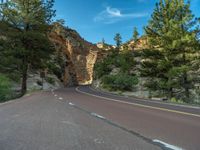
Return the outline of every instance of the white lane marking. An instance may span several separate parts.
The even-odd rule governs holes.
[[[78,125],[74,123],[69,121],[61,121],[61,123],[73,126],[77,126]]]
[[[63,98],[61,97],[59,97],[59,100],[63,100]]]
[[[200,115],[196,114],[189,113],[180,111],[172,110],[164,108],[151,106],[140,104],[132,102],[128,102],[114,99],[105,97],[99,96],[85,92],[84,92],[78,89],[80,88],[78,86],[76,89],[77,92],[87,95],[99,98],[110,101],[112,101],[120,103],[132,105],[146,108],[158,110],[169,112],[180,114],[185,115],[192,116],[200,118]]]
[[[153,142],[156,143],[160,144],[166,147],[167,148],[174,150],[184,150],[182,148],[172,145],[169,144],[159,140],[155,139],[154,138]]]
[[[69,104],[70,106],[74,106],[76,105],[70,102]]]
[[[187,108],[191,108],[200,110],[200,107],[196,106],[187,106],[179,104],[165,103],[157,101],[143,100],[145,99],[135,97],[135,98],[140,100],[141,101],[154,103],[168,105],[182,107]],[[98,91],[98,90],[91,87],[89,87],[89,89],[95,92],[99,92],[104,94],[108,94],[112,95],[112,93],[110,93],[102,91]],[[127,96],[115,95],[120,97],[123,98],[124,97],[129,98],[129,96]]]
[[[59,96],[55,94],[54,96],[56,97]]]
[[[16,118],[14,117],[21,117],[19,116],[21,115],[17,114],[12,117]]]
[[[104,119],[106,118],[96,113],[91,113],[92,116],[102,119]]]
[[[95,143],[100,144],[104,143],[104,141],[100,139],[94,139],[94,141]]]

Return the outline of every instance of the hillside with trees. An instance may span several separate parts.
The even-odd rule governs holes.
[[[54,0],[45,1],[41,0],[12,0],[10,1],[3,1],[0,6],[0,102],[22,96],[28,92],[40,90],[48,90],[65,86],[74,86],[80,84],[88,84],[92,82],[93,68],[96,61],[98,48],[97,46],[85,40],[76,31],[65,26],[64,20],[55,20],[56,12],[54,9]]]
[[[119,32],[112,38],[116,45],[107,44],[104,37],[101,43],[95,45],[87,41],[79,35],[79,33],[65,26],[64,20],[55,20],[54,0],[45,1],[41,0],[12,0],[10,1],[2,1],[0,8],[0,97],[1,101],[14,98],[23,95],[29,91],[29,84],[42,90],[45,86],[50,87],[72,86],[90,84],[95,80],[94,83],[98,83],[98,87],[114,91],[125,92],[129,91],[133,95],[145,98],[153,98],[164,99],[169,101],[185,103],[200,103],[200,19],[194,16],[190,8],[190,3],[183,0],[160,0],[156,5],[150,20],[144,29],[145,35],[140,35],[136,27],[133,28],[132,37],[127,42],[123,43],[123,38]],[[51,85],[44,85],[48,82]]]
[[[121,44],[121,36],[118,33],[115,38],[117,48],[113,50],[112,54],[96,65],[96,77],[100,76],[101,86],[112,91],[123,90],[128,90],[134,92],[143,89],[143,97],[145,97],[144,91],[149,93],[145,96],[150,98],[155,97],[163,99],[168,99],[169,101],[187,103],[199,103],[200,79],[200,42],[199,38],[200,29],[199,31],[200,20],[193,15],[190,9],[190,3],[183,0],[178,1],[176,0],[161,0],[156,5],[150,21],[144,29],[145,33],[142,38],[138,38],[138,33],[136,28],[134,28],[133,37],[130,41],[124,44]],[[145,37],[148,47],[145,45],[136,50],[139,40]],[[132,61],[124,57],[124,53],[131,55]],[[136,78],[137,77],[140,82],[131,82],[132,78]],[[121,88],[126,82],[127,78],[129,81],[126,88]],[[113,76],[112,72],[117,69],[121,70]],[[130,77],[127,77],[127,72],[134,72],[133,75],[129,73]],[[120,45],[122,46],[119,54],[118,52]],[[135,89],[137,83],[139,84],[139,88]],[[126,74],[121,75],[122,72]],[[121,82],[117,79],[120,78]],[[126,66],[130,66],[132,67],[124,67]]]

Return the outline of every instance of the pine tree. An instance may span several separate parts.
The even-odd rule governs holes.
[[[192,14],[189,2],[185,3],[184,0],[160,0],[160,2],[156,4],[156,7],[153,13],[152,18],[149,23],[149,24],[145,29],[151,48],[155,52],[149,51],[151,52],[145,51],[143,56],[145,60],[142,65],[142,74],[147,77],[151,77],[153,82],[151,82],[148,84],[151,89],[156,90],[161,90],[168,95],[169,98],[176,96],[183,99],[183,100],[188,101],[190,96],[190,91],[193,87],[192,81],[194,81],[189,74],[192,70],[191,63],[193,59],[195,59],[197,53],[200,53],[197,51],[198,43],[196,31],[197,25],[197,21]]]
[[[105,39],[103,37],[102,42],[103,49],[105,46]]]
[[[103,37],[102,41],[102,44],[105,44],[105,39]]]
[[[139,34],[136,27],[135,26],[133,33],[133,39],[136,43],[137,42]]]
[[[52,18],[55,14],[55,11],[51,8],[53,8],[54,0],[44,1],[46,0],[11,0],[5,4],[3,9],[1,9],[1,13],[4,17],[4,19],[1,19],[0,24],[2,30],[1,36],[4,36],[4,43],[6,51],[9,51],[10,55],[11,55],[20,61],[17,65],[21,73],[22,79],[22,94],[26,93],[27,87],[27,75],[29,66],[32,66],[34,68],[39,68],[44,67],[45,61],[49,59],[50,55],[53,51],[50,41],[48,39],[47,34],[49,30],[49,24],[52,20]]]
[[[119,52],[120,47],[122,43],[122,38],[120,34],[121,33],[117,33],[114,38],[114,39],[116,43],[116,47]]]

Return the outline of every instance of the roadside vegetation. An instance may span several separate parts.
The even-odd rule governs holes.
[[[148,48],[138,50],[134,49],[137,44],[139,35],[136,28],[134,28],[133,36],[134,46],[130,51],[126,43],[122,45],[120,34],[117,34],[114,39],[116,42],[116,47],[114,52],[102,61],[97,63],[95,69],[95,77],[100,79],[102,87],[111,90],[126,90],[132,91],[139,81],[140,89],[142,89],[149,92],[148,97],[150,98],[157,97],[162,99],[166,99],[172,102],[185,103],[193,103],[200,104],[200,26],[200,19],[195,17],[190,10],[190,3],[183,0],[178,1],[176,0],[160,0],[156,5],[153,13],[148,25],[144,28],[145,32],[145,37],[147,37]],[[119,72],[113,75],[113,71],[119,68]]]
[[[13,94],[13,88],[15,84],[21,84],[21,89],[16,92],[20,95],[24,95],[27,90],[28,70],[36,70],[42,72],[49,66],[49,61],[54,53],[55,52],[54,47],[50,41],[48,37],[48,33],[51,28],[52,19],[55,15],[55,11],[53,8],[54,0],[42,1],[44,0],[11,0],[9,1],[2,1],[0,7],[0,70],[1,74],[0,85],[0,101],[3,101],[7,99],[14,98],[10,95],[15,95],[15,91]],[[48,79],[48,81],[53,82],[52,80]]]
[[[7,101],[5,100],[9,99],[12,94],[11,89],[11,83],[10,79],[5,76],[1,74],[0,75],[0,102]]]
[[[105,43],[104,38],[102,41],[104,52],[108,53],[106,57],[102,60],[98,60],[95,66],[94,78],[99,81],[101,86],[111,91],[126,91],[135,92],[139,90],[142,94],[149,98],[155,98],[168,99],[169,101],[181,103],[196,103],[200,104],[200,19],[193,15],[190,9],[190,3],[183,0],[160,0],[156,5],[149,23],[144,28],[145,34],[141,36],[146,39],[148,47],[137,49],[137,45],[141,43],[137,28],[134,28],[132,38],[126,43],[122,43],[122,38],[119,32],[113,39],[116,43],[115,47]],[[55,51],[55,47],[49,39],[48,34],[52,28],[55,11],[53,8],[54,0],[42,1],[44,0],[9,0],[1,3],[0,8],[0,102],[12,98],[16,95],[24,95],[27,90],[27,86],[28,74],[30,70],[37,70],[40,74],[42,80],[37,81],[37,85],[43,86],[43,80],[55,85],[55,79],[51,76],[45,77],[45,71],[48,67],[48,71],[60,78],[61,78],[65,64],[62,51]],[[20,89],[13,93],[15,83],[20,85]],[[63,20],[56,22],[64,25]],[[142,93],[148,92],[148,96]],[[130,46],[131,41],[133,44]]]
[[[112,91],[120,90],[121,91],[132,91],[134,88],[138,83],[138,78],[134,71],[135,70],[136,62],[134,59],[133,54],[132,52],[128,51],[120,52],[119,54],[118,50],[114,49],[113,49],[108,56],[108,57],[103,60],[99,62],[95,65],[95,78],[101,80],[102,85],[103,87]]]

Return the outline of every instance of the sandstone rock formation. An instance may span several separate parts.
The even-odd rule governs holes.
[[[93,69],[97,58],[97,54],[99,49],[94,45],[93,44],[88,42],[82,38],[80,36],[76,31],[69,28],[64,27],[58,23],[54,23],[51,33],[49,35],[50,40],[54,43],[55,46],[57,51],[62,51],[62,52],[65,57],[65,64],[63,78],[64,85],[67,86],[80,85],[91,84],[93,79]]]
[[[136,42],[133,40],[132,39],[127,42],[123,43],[120,48],[120,51],[127,50],[131,50],[129,51],[136,50],[141,50],[149,48],[148,42],[148,38],[147,36],[143,36],[139,38]],[[98,42],[100,43],[97,43],[97,47],[102,50],[98,52],[101,53],[108,53],[106,52],[112,50],[116,48],[116,46],[107,44],[105,43],[103,44],[102,42]]]
[[[109,52],[107,52],[111,50],[116,47],[111,45],[106,44],[102,45],[102,43],[98,43],[97,45],[90,43],[83,39],[76,31],[66,27],[64,27],[59,23],[55,23],[52,25],[52,29],[49,35],[50,40],[53,42],[56,49],[64,58],[64,66],[61,67],[62,73],[62,80],[65,86],[83,85],[90,84],[92,83],[93,79],[93,72],[94,66],[97,60],[101,60],[107,56]],[[144,37],[138,40],[136,45],[133,40],[126,43],[122,46],[122,51],[124,45],[127,45],[129,50],[134,50],[141,49],[147,46],[147,39]]]
[[[116,48],[116,46],[110,45],[106,43],[105,43],[100,42],[96,44],[99,49],[103,49],[104,51],[108,51],[112,49]]]
[[[133,40],[131,40],[124,44],[123,45],[122,47],[126,46],[128,49],[129,50],[141,50],[149,48],[148,42],[148,38],[145,36],[143,36],[136,41],[138,42],[136,42]]]

